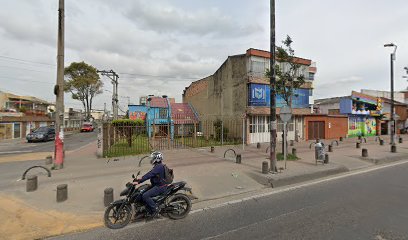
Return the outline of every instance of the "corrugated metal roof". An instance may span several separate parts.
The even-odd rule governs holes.
[[[167,108],[168,106],[167,100],[166,98],[158,97],[152,97],[150,103],[150,107]]]
[[[191,124],[198,123],[198,120],[194,112],[194,111],[188,103],[173,103],[171,104],[172,118],[175,124]]]

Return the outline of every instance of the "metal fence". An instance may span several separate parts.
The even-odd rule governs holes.
[[[110,123],[103,123],[103,157],[111,157],[133,155],[148,153],[155,150],[191,148],[225,145],[231,145],[242,144],[243,126],[241,121],[231,120],[204,120],[199,122],[186,121],[182,123],[172,125],[168,124],[150,126],[150,132],[148,126],[138,126],[126,125],[116,126]]]

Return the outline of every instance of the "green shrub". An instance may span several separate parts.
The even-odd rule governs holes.
[[[144,121],[140,119],[133,120],[129,119],[120,119],[118,120],[113,120],[112,123],[113,126],[144,126]]]

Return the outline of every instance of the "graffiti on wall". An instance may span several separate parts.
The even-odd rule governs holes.
[[[145,120],[146,118],[146,113],[144,112],[130,112],[129,114],[129,118],[132,120],[136,120],[138,119]]]

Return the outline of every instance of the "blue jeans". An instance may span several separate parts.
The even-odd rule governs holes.
[[[155,186],[153,187],[143,194],[142,198],[143,200],[146,204],[151,213],[157,208],[156,204],[152,199],[152,198],[161,194],[165,192],[167,188],[166,186]]]

